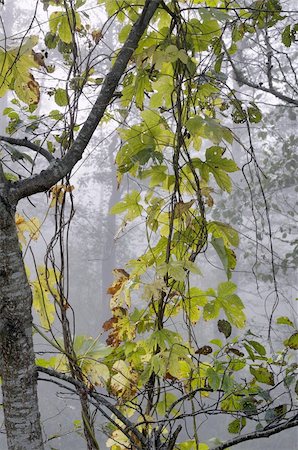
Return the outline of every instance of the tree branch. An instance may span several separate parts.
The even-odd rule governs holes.
[[[120,430],[130,438],[129,432],[135,435],[135,436],[140,442],[145,449],[146,444],[146,440],[142,434],[129,419],[128,419],[112,404],[103,396],[95,391],[88,389],[81,381],[75,380],[71,377],[62,373],[60,373],[52,369],[47,368],[39,366],[36,366],[36,371],[44,373],[48,375],[48,376],[57,378],[71,384],[79,389],[83,389],[87,392],[89,396],[97,401],[101,405],[105,407],[117,417],[125,426],[125,430]],[[111,419],[108,417],[109,421]]]
[[[258,84],[246,79],[238,69],[234,63],[225,46],[223,45],[224,50],[228,60],[232,68],[237,82],[253,88],[270,94],[289,104],[293,104],[298,107],[298,100],[292,98],[285,95],[278,91],[273,87],[272,82],[268,84],[270,84],[269,88],[265,87],[262,85]]]
[[[26,139],[19,139],[3,136],[0,135],[0,141],[9,143],[9,144],[26,147],[42,155],[43,156],[50,162],[54,161],[55,159],[51,153],[47,150],[46,149],[35,144]]]
[[[265,430],[257,431],[241,436],[239,436],[228,441],[212,449],[214,450],[223,450],[236,445],[243,442],[251,440],[263,438],[267,438],[273,435],[281,432],[288,429],[298,426],[298,418],[294,420],[290,419],[284,423],[280,425],[275,426],[274,428],[270,428]]]
[[[66,154],[62,159],[52,161],[47,169],[44,170],[39,174],[12,184],[10,192],[10,197],[11,201],[17,201],[22,198],[29,196],[36,193],[46,191],[71,171],[74,166],[82,157],[83,153],[94,133],[105,112],[106,109],[110,102],[129,61],[150,21],[162,0],[146,0],[143,10],[140,16],[133,26],[127,39],[120,51],[112,68],[106,77],[96,101],[83,126],[73,144]]]

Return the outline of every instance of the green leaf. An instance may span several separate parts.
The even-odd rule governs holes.
[[[233,420],[233,421],[229,423],[228,428],[229,433],[234,434],[239,434],[244,427],[246,426],[246,418],[242,417],[241,418]]]
[[[239,236],[237,231],[229,225],[221,222],[215,221],[211,222],[209,222],[207,226],[208,232],[212,234],[214,238],[222,238],[224,241],[225,246],[227,246],[231,245],[235,247],[238,247],[239,243]]]
[[[228,280],[229,279],[231,278],[231,270],[229,269],[234,269],[235,267],[235,261],[231,256],[229,252],[230,250],[224,244],[224,240],[221,238],[216,238],[212,235],[211,242],[211,243],[218,255],[226,272]]]
[[[37,105],[40,97],[39,85],[35,80],[33,76],[30,72],[30,69],[38,67],[38,64],[34,60],[32,53],[32,48],[38,43],[38,37],[32,36],[25,41],[21,47],[18,46],[7,51],[0,50],[0,97],[2,97],[9,89],[14,90],[18,98],[29,105]]]
[[[298,332],[296,332],[290,336],[285,342],[285,345],[290,348],[294,350],[298,350]]]
[[[148,71],[143,70],[138,72],[135,83],[135,99],[136,105],[139,109],[143,110],[143,105],[145,93],[145,89],[147,91],[151,91],[152,89],[149,80],[149,76]]]
[[[62,13],[58,11],[54,11],[50,16],[49,21],[49,25],[50,31],[54,36],[56,33],[63,14]]]
[[[215,300],[210,301],[204,306],[203,313],[203,318],[208,321],[214,319],[218,317],[220,310],[220,303],[217,299]]]
[[[48,49],[52,49],[56,48],[57,45],[59,40],[56,34],[52,34],[51,32],[47,32],[45,38],[45,44]]]
[[[147,341],[148,343],[148,347],[153,350],[155,350],[159,347],[162,351],[169,349],[175,344],[181,343],[182,339],[179,333],[166,329],[161,329],[163,330],[158,330],[153,332]]]
[[[208,445],[204,443],[199,443],[197,446],[197,443],[193,440],[189,440],[178,444],[176,444],[177,449],[182,450],[209,450],[209,446]]]
[[[245,325],[246,321],[246,317],[243,311],[241,310],[245,307],[244,306],[241,300],[238,296],[234,294],[234,295],[227,296],[223,298],[221,297],[219,298],[221,305],[223,308],[227,318],[230,322],[238,328],[243,328]]]
[[[214,67],[215,72],[219,73],[221,72],[221,68],[224,56],[224,53],[222,53],[217,57]]]
[[[178,281],[184,281],[186,276],[186,272],[184,268],[184,264],[183,261],[172,261],[168,263],[168,274],[173,278]]]
[[[4,177],[5,175],[6,180],[13,182],[20,180],[18,179],[20,178],[16,175],[9,172],[4,172]]]
[[[209,386],[215,391],[219,389],[221,382],[221,378],[219,374],[212,368],[208,368],[207,371],[207,377]]]
[[[219,320],[217,324],[218,328],[219,331],[224,334],[227,339],[231,334],[232,330],[231,324],[228,321],[224,320]]]
[[[208,302],[208,296],[211,296],[216,297],[216,293],[215,291],[211,289],[207,291],[203,291],[200,289],[196,287],[191,287],[190,291],[189,289],[188,297],[189,297],[195,300],[198,306],[205,306]]]
[[[219,339],[213,339],[209,341],[211,342],[210,343],[215,345],[219,347],[220,348],[224,347],[223,346],[223,344],[221,340]]]
[[[73,22],[73,18],[71,14],[65,15],[67,14],[63,14],[60,19],[60,24],[58,30],[58,34],[60,38],[65,44],[69,44],[72,42],[73,38],[73,34],[75,31]],[[80,29],[81,25],[81,21],[79,13],[75,13],[75,27],[76,29]]]
[[[260,110],[256,104],[252,102],[250,102],[251,107],[250,105],[247,109],[248,117],[250,122],[253,123],[259,123],[262,119],[262,114]]]
[[[250,372],[255,378],[258,382],[266,384],[273,386],[275,385],[274,376],[275,375],[266,368],[267,367],[258,366],[256,367],[250,366]]]
[[[127,211],[127,212],[124,218],[125,220],[129,220],[131,221],[141,215],[143,208],[139,203],[139,201],[141,198],[140,193],[137,191],[133,191],[130,193],[126,194],[123,200],[112,207],[110,211],[111,214],[118,214]]]
[[[231,393],[228,393],[227,395],[221,403],[221,407],[223,411],[237,411],[241,409],[241,398],[238,396]]]
[[[233,371],[237,371],[241,370],[245,368],[247,364],[245,359],[241,359],[235,358],[229,362],[229,370]]]
[[[287,412],[287,405],[283,404],[282,405],[278,405],[277,407],[270,409],[267,410],[265,415],[265,419],[267,423],[270,423],[277,420],[284,416]]]
[[[258,412],[255,402],[255,401],[254,397],[246,397],[240,400],[240,402],[241,408],[246,415],[248,417],[256,415]]]
[[[264,356],[266,355],[266,351],[265,347],[258,342],[256,341],[248,340],[248,342],[256,351],[259,355]]]
[[[256,358],[253,350],[250,346],[245,343],[243,345],[247,352],[251,360],[254,361]]]
[[[286,316],[281,316],[276,319],[276,323],[279,324],[287,325],[293,327],[294,329],[294,323]]]
[[[36,364],[36,365],[47,368],[55,368],[55,367],[57,363],[57,356],[54,356],[50,358],[46,360],[47,359],[41,358],[37,358],[35,362]]]
[[[173,403],[177,400],[177,396],[169,392],[167,393],[165,393],[161,401],[159,401],[156,408],[159,415],[164,416],[166,413],[170,408]],[[173,414],[177,413],[177,409],[176,411],[174,407],[171,411],[172,415]]]
[[[68,96],[66,90],[59,88],[58,87],[55,91],[55,95],[54,98],[57,105],[62,107],[63,106],[67,106],[68,104]]]
[[[226,297],[232,295],[237,289],[237,285],[234,283],[230,281],[226,282],[224,282],[219,284],[218,287],[217,292],[218,290],[218,296],[221,297]],[[243,305],[240,306],[243,308]]]
[[[228,282],[220,283],[218,287],[218,299],[219,303],[223,309],[229,321],[238,328],[244,327],[246,320],[245,315],[242,310],[244,306],[240,298],[234,293],[237,288],[237,286],[233,283],[229,281]]]
[[[287,25],[284,29],[282,33],[282,42],[286,47],[290,47],[292,43],[292,41],[290,25]]]
[[[12,161],[24,160],[24,159],[28,161],[32,164],[33,164],[33,161],[31,157],[25,153],[23,152],[21,152],[15,148],[14,149],[11,145],[9,149]]]

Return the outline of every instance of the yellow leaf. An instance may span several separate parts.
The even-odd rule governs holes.
[[[126,435],[119,429],[115,430],[114,430],[110,438],[107,440],[106,445],[107,447],[111,447],[111,450],[126,450],[129,448],[131,448],[130,441]]]
[[[137,389],[137,382],[138,376],[125,361],[119,360],[114,364],[112,369],[117,373],[112,376],[110,384],[112,393],[116,396],[124,400],[128,400],[135,396]]]
[[[28,104],[37,104],[40,98],[39,85],[30,72],[30,69],[38,67],[38,65],[34,60],[32,49],[36,44],[39,38],[32,36],[20,47],[19,46],[6,51],[0,51],[0,97],[4,95],[8,89],[14,90],[17,96],[23,101]]]
[[[50,205],[50,207],[55,207],[57,203],[61,204],[63,203],[66,192],[71,192],[74,190],[74,186],[70,185],[56,184],[50,190],[50,194],[52,198]]]
[[[36,280],[29,282],[32,288],[33,296],[33,307],[39,315],[41,325],[44,329],[49,330],[55,318],[55,307],[52,301],[53,296],[57,296],[58,294],[56,287],[56,275],[54,269],[48,269],[46,272],[45,267],[39,266],[37,269],[38,275]]]
[[[29,233],[30,239],[37,240],[39,236],[40,223],[38,219],[35,217],[33,217],[27,220],[21,215],[18,213],[16,213],[15,220],[19,240],[22,244],[26,244],[26,239],[24,233],[27,232]]]
[[[60,24],[58,32],[60,39],[64,42],[68,44],[70,44],[72,41],[73,36],[72,31],[69,24],[69,17],[68,19],[67,15],[62,15],[61,19],[60,20]]]
[[[55,364],[54,369],[60,372],[65,373],[69,372],[69,366],[67,358],[64,354],[59,354],[61,355],[57,355]]]
[[[110,307],[111,309],[115,308],[120,307],[125,304],[129,307],[131,303],[130,299],[129,284],[129,274],[123,269],[114,269],[113,272],[115,279],[111,286],[107,289],[107,293],[112,295],[110,302]]]
[[[82,365],[82,369],[83,373],[87,376],[92,385],[103,386],[106,384],[110,377],[110,372],[107,366],[104,364],[94,361],[90,361],[86,362]]]
[[[17,96],[24,102],[29,105],[35,105],[39,103],[40,97],[40,91],[38,82],[36,82],[32,74],[25,73],[19,72],[16,77],[14,84],[14,89]]]

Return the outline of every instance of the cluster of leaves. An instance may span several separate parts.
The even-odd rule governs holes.
[[[285,386],[293,385],[296,366],[289,364],[286,370],[281,369],[291,349],[296,349],[297,333],[291,334],[278,360],[274,360],[255,336],[248,333],[240,338],[231,336],[232,326],[240,329],[245,326],[244,304],[235,291],[238,287],[230,280],[237,261],[235,251],[239,243],[238,233],[229,224],[208,219],[214,200],[212,194],[216,188],[228,193],[232,191],[231,173],[239,170],[234,161],[224,156],[233,140],[232,132],[219,121],[222,111],[230,109],[234,122],[258,123],[263,116],[255,103],[244,105],[236,99],[232,91],[223,101],[223,91],[214,73],[219,72],[221,22],[210,15],[201,14],[200,20],[193,19],[184,27],[179,23],[175,24],[184,38],[183,44],[175,34],[164,38],[163,31],[173,25],[171,17],[160,12],[156,27],[143,38],[135,54],[135,72],[131,72],[124,77],[121,101],[121,107],[129,107],[132,101],[140,111],[138,124],[119,130],[123,144],[116,157],[119,184],[126,173],[132,176],[148,189],[148,193],[132,191],[110,210],[114,214],[123,214],[124,225],[138,218],[143,219],[154,244],[148,243],[148,250],[127,264],[130,274],[122,269],[116,269],[117,280],[107,291],[112,295],[111,304],[112,318],[103,325],[108,334],[107,343],[115,348],[106,361],[111,368],[115,360],[125,362],[123,390],[110,390],[119,400],[121,410],[136,415],[135,401],[148,414],[150,423],[163,418],[165,434],[169,417],[180,418],[182,405],[181,394],[187,403],[195,395],[209,396],[218,393],[220,410],[235,416],[228,428],[230,433],[239,434],[249,421],[257,419],[257,430],[286,416],[289,408],[284,404],[274,404],[273,390],[283,377]],[[194,260],[205,250],[209,242],[216,251],[229,280],[219,284],[217,288],[201,289],[197,287],[200,271]],[[197,348],[195,327],[209,320],[218,320],[218,330],[225,335],[226,343],[217,338]],[[243,31],[251,33],[258,27],[263,27],[265,18],[267,26],[272,26],[281,18],[269,1],[264,3],[269,10],[257,14],[244,12],[252,25]],[[138,400],[144,389],[150,397],[150,383],[156,384],[167,394],[150,402]],[[125,448],[129,443],[127,436],[115,430],[109,443],[113,450]],[[201,74],[196,57],[208,50],[213,53],[215,67],[211,64]],[[186,340],[180,330],[169,325],[175,317],[186,324],[190,336]],[[198,442],[194,440],[179,444],[181,448],[198,448]],[[130,25],[120,31],[119,39],[123,41],[127,35]],[[240,38],[234,31],[234,46]],[[147,428],[139,428],[145,433],[150,433]],[[176,111],[180,103],[181,115]],[[132,298],[138,298],[135,307]],[[191,103],[185,99],[191,97]]]
[[[281,383],[297,392],[294,375],[296,365],[289,363],[290,353],[298,347],[298,334],[289,318],[280,317],[277,324],[289,326],[293,329],[277,358],[271,356],[258,337],[250,332],[234,335],[246,325],[243,302],[237,294],[237,287],[232,278],[237,262],[238,232],[228,223],[212,219],[211,214],[218,191],[231,194],[233,187],[233,173],[240,170],[230,154],[234,136],[225,121],[227,116],[236,122],[258,123],[263,116],[256,104],[239,101],[234,91],[228,88],[226,75],[221,72],[225,50],[224,35],[227,22],[232,24],[230,55],[236,51],[238,42],[248,33],[252,34],[259,28],[274,26],[282,18],[278,0],[257,0],[251,8],[227,8],[224,2],[214,0],[193,1],[193,16],[187,17],[188,2],[168,2],[157,11],[154,24],[142,37],[121,84],[118,103],[106,116],[106,120],[112,120],[124,111],[134,111],[133,125],[119,127],[119,134],[123,143],[116,157],[118,184],[127,176],[133,178],[142,189],[129,191],[111,210],[112,214],[122,215],[123,225],[141,219],[146,224],[147,248],[123,269],[114,269],[115,280],[108,290],[112,317],[102,325],[107,335],[106,346],[94,338],[79,336],[73,339],[72,356],[57,338],[52,344],[61,353],[49,360],[39,359],[38,364],[68,373],[75,362],[85,378],[88,389],[103,386],[114,400],[120,412],[131,419],[143,436],[150,437],[154,428],[166,443],[172,420],[192,416],[196,430],[194,408],[210,415],[220,411],[234,417],[228,427],[230,433],[238,434],[250,423],[256,422],[259,429],[288,417],[292,409],[275,398],[274,391]],[[80,9],[86,2],[78,1],[72,10],[63,1],[43,0],[44,8],[58,8],[51,12],[45,44],[49,49],[58,47],[68,64],[73,56],[74,32],[82,39],[90,35],[97,46],[103,36],[83,23]],[[2,95],[10,88],[28,105],[38,103],[38,98],[29,69],[36,67],[31,54],[36,41],[29,40],[16,57],[15,50],[5,53],[9,66],[2,64]],[[34,306],[44,330],[51,330],[57,305],[68,308],[57,287],[59,279],[56,271],[38,267],[36,280],[31,281]],[[100,0],[109,16],[116,16],[121,25],[118,40],[123,44],[145,1],[141,1],[135,6],[128,5],[126,1]],[[215,250],[227,280],[206,289],[200,287],[201,263]],[[113,450],[127,449],[131,444],[120,419],[113,420],[113,428],[107,444]],[[52,92],[59,109],[51,112],[50,117],[58,122],[62,119],[61,109],[70,105],[70,90],[59,87]],[[205,326],[205,322],[215,323],[225,338],[197,343],[197,330]],[[20,239],[25,243],[24,231],[28,231],[33,240],[37,237],[38,222],[17,216]],[[73,187],[61,183],[51,188],[52,206],[59,207]],[[91,72],[84,69],[69,86],[74,91],[83,90]],[[207,450],[209,446],[195,439],[179,443],[178,448]],[[62,148],[67,148],[69,136],[65,130],[54,138]],[[283,42],[288,45],[294,30],[284,29]],[[47,141],[48,150],[52,153],[55,149],[52,140]],[[14,109],[7,112],[11,120],[16,120]],[[208,412],[204,407],[203,397],[208,398]],[[25,93],[20,94],[20,82]]]
[[[20,100],[30,105],[37,105],[40,98],[39,84],[35,80],[30,70],[31,69],[39,66],[34,60],[32,53],[32,49],[38,42],[38,36],[32,36],[25,41],[20,47],[12,48],[9,50],[0,50],[0,65],[1,69],[0,76],[0,97],[4,96],[8,90],[13,90]]]

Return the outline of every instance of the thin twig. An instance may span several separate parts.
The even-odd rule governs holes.
[[[249,440],[251,440],[263,438],[267,438],[273,435],[281,432],[288,429],[298,426],[298,418],[296,419],[290,419],[286,422],[273,428],[265,429],[267,430],[255,431],[250,433],[242,436],[238,436],[212,449],[214,450],[223,450]]]

